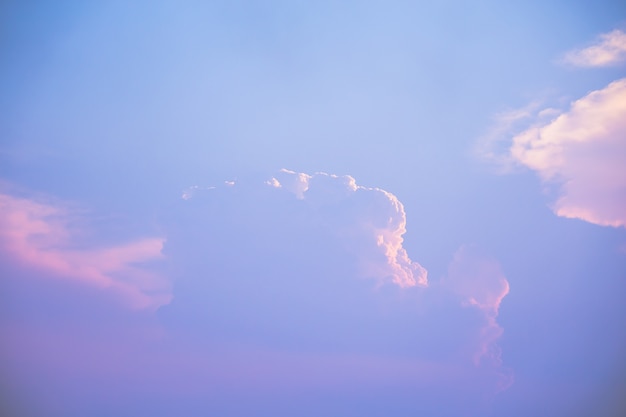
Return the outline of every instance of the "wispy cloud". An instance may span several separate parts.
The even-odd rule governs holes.
[[[515,109],[509,109],[498,113],[493,116],[492,123],[486,134],[479,138],[473,150],[476,157],[491,165],[500,173],[509,173],[514,170],[517,164],[508,151],[510,144],[510,138],[522,129],[535,122],[538,115],[538,109],[542,106],[538,100],[523,107]]]
[[[604,67],[616,65],[626,61],[626,33],[620,30],[614,30],[608,33],[601,34],[593,44],[584,48],[572,50],[563,56],[562,61],[566,64],[581,67]]]
[[[171,297],[169,293],[169,286],[165,279],[141,264],[161,258],[162,238],[146,238],[119,245],[90,248],[80,244],[81,229],[76,226],[77,215],[66,206],[59,202],[41,201],[0,192],[0,255],[8,262],[15,264],[22,269],[33,270],[46,277],[69,280],[103,289],[109,289],[123,297],[128,304],[135,308],[153,308],[168,302]]]

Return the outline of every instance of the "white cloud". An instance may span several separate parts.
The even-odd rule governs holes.
[[[601,67],[612,66],[626,61],[626,34],[620,30],[614,30],[610,32],[600,35],[595,43],[587,47],[570,51],[563,58],[563,62],[570,65],[581,67]]]
[[[335,223],[336,230],[345,238],[352,250],[361,258],[361,274],[375,278],[382,284],[388,280],[402,287],[408,287],[418,285],[427,286],[427,272],[421,265],[411,260],[403,246],[403,236],[406,231],[406,216],[403,204],[391,193],[381,189],[365,187],[357,185],[355,179],[348,175],[340,176],[323,173],[317,173],[311,176],[282,170],[284,174],[291,175],[296,178],[296,184],[301,184],[306,177],[306,187],[301,186],[295,190],[296,196],[319,207],[338,204],[347,206],[349,214],[343,214],[339,223]],[[335,222],[330,217],[327,221]],[[379,258],[385,260],[380,263]]]
[[[518,134],[513,139],[509,155],[517,162],[537,172],[544,181],[557,184],[560,188],[560,194],[553,207],[556,214],[565,217],[582,219],[599,225],[626,226],[626,132],[626,79],[621,79],[610,84],[603,89],[595,91],[572,103],[570,109],[563,112],[546,123],[536,125]]]
[[[279,185],[296,195],[297,199],[304,199],[304,193],[308,190],[309,186],[310,175],[302,173],[298,173],[285,169],[281,169],[277,176],[279,178],[272,178],[270,181],[273,186]]]

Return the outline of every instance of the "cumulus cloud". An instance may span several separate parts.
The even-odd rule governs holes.
[[[524,167],[535,171],[546,185],[555,186],[559,193],[551,207],[556,214],[563,217],[576,218],[600,225],[619,227],[626,225],[626,174],[623,168],[626,164],[626,79],[620,79],[573,102],[567,110],[548,108],[542,109],[535,105],[499,118],[488,140],[479,141],[479,155],[509,172],[516,167]]]
[[[610,66],[622,63],[626,60],[626,33],[620,30],[614,30],[608,33],[601,34],[593,44],[587,47],[570,51],[563,58],[563,62],[567,64],[579,67],[603,67]]]
[[[46,202],[24,197],[20,197],[6,193],[0,193],[0,255],[5,263],[15,265],[22,269],[36,271],[39,275],[59,279],[68,280],[102,289],[109,289],[123,297],[130,306],[137,308],[154,308],[170,300],[169,286],[165,279],[143,265],[147,262],[157,260],[161,257],[162,238],[146,238],[119,245],[87,249],[79,244],[83,231],[78,223],[78,216],[61,203]]]
[[[442,384],[438,390],[451,392],[465,385],[460,379],[474,380],[482,398],[509,386],[511,377],[503,371],[495,343],[502,331],[496,322],[499,304],[508,291],[508,285],[496,262],[465,249],[456,255],[447,277],[429,284],[425,269],[409,257],[402,243],[407,221],[402,203],[392,194],[384,190],[358,185],[353,177],[322,173],[306,174],[283,170],[270,177],[207,190],[181,202],[169,215],[164,252],[176,270],[173,302],[158,311],[168,331],[178,334],[193,333],[209,343],[254,347],[295,354],[314,352],[321,364],[340,356],[346,363],[358,357],[380,365],[371,370],[372,382],[392,374],[414,388]],[[402,368],[415,370],[400,373],[384,364],[384,357],[402,357]],[[352,385],[365,377],[358,372],[333,365]],[[448,377],[438,373],[446,368]]]
[[[383,289],[424,288],[427,284],[427,271],[410,257],[402,246],[406,223],[405,209],[394,195],[383,190],[358,186],[352,177],[318,173],[311,175],[282,170],[272,177],[238,181],[234,186],[207,189],[180,203],[169,218],[164,252],[177,270],[174,302],[165,311],[177,311],[188,317],[212,315],[215,323],[224,320],[223,328],[240,329],[236,332],[245,338],[256,331],[299,334],[305,341],[317,331],[309,333],[299,326],[300,321],[320,328],[329,316],[344,317],[336,324],[347,327],[355,302],[364,302],[356,295]],[[290,315],[293,320],[280,319],[281,310]],[[237,301],[227,304],[223,302],[225,295]],[[337,334],[338,340],[355,331],[347,329],[346,334]],[[230,320],[231,316],[239,317],[235,324]]]
[[[324,196],[333,196],[336,200],[347,199],[346,203],[351,205],[351,209],[344,224],[339,226],[338,230],[344,235],[352,238],[350,244],[352,248],[357,248],[361,245],[369,247],[368,253],[364,249],[358,249],[362,264],[361,270],[362,274],[376,278],[381,282],[388,280],[401,287],[409,287],[417,285],[427,286],[427,271],[419,264],[411,260],[403,246],[403,236],[406,232],[406,215],[402,203],[391,193],[381,189],[358,186],[353,178],[347,175],[339,177],[320,173],[311,178],[312,185],[329,190],[334,189],[333,193],[325,192]],[[371,261],[381,256],[385,261],[381,263]],[[315,189],[310,198],[316,199]]]
[[[603,89],[592,92],[571,104],[570,109],[559,114],[548,123],[534,126],[516,135],[513,139],[510,154],[519,163],[537,172],[544,181],[558,184],[560,188],[560,195],[553,207],[556,214],[565,217],[582,219],[599,225],[620,226],[626,225],[626,147],[626,79],[621,79],[610,84]]]
[[[326,224],[328,228],[332,227],[342,238],[355,255],[359,255],[361,259],[361,275],[378,279],[381,284],[388,281],[403,287],[419,285],[427,286],[427,272],[421,265],[411,260],[403,246],[403,236],[406,231],[406,215],[402,204],[395,195],[379,188],[370,188],[357,185],[355,179],[348,175],[341,176],[319,172],[311,175],[283,169],[264,183],[268,186],[289,192],[317,212],[316,220]]]

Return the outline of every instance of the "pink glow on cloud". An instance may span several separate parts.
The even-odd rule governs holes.
[[[479,252],[471,246],[462,246],[454,255],[453,259],[449,266],[447,277],[443,281],[444,286],[462,298],[463,303],[469,308],[477,308],[484,314],[485,322],[480,331],[473,359],[476,364],[486,361],[498,367],[501,365],[501,354],[500,349],[495,343],[502,334],[504,329],[496,322],[501,302],[509,292],[509,284],[497,261]],[[503,372],[500,388],[504,391],[512,382],[512,376]]]
[[[387,227],[377,229],[377,245],[382,248],[388,260],[388,264],[393,272],[393,282],[401,287],[409,287],[418,285],[427,286],[427,271],[420,265],[410,259],[406,250],[403,246],[403,236],[406,232],[406,216],[403,205],[396,196],[386,191],[378,189],[369,189],[384,194],[391,204],[393,208],[393,215],[389,217],[389,221]]]
[[[361,258],[361,269],[364,276],[372,277],[383,283],[389,280],[400,287],[427,286],[427,271],[418,263],[411,260],[403,246],[403,236],[406,232],[406,215],[403,205],[394,194],[382,189],[357,185],[356,180],[347,174],[342,176],[320,172],[311,175],[283,169],[276,175],[264,184],[277,188],[282,188],[294,194],[296,198],[317,205],[326,205],[346,201],[358,193],[363,200],[362,213],[357,213],[345,223],[337,225],[343,236],[356,236],[360,242],[356,246],[363,250],[363,241],[376,245],[374,249]],[[381,263],[376,257],[381,253],[386,261]]]
[[[454,255],[453,260],[449,267],[447,282],[448,286],[456,293],[462,296],[469,304],[496,315],[501,302],[509,291],[509,285],[499,265],[496,261],[481,255],[477,255],[471,246],[462,246]]]
[[[626,226],[626,160],[626,79],[621,79],[572,103],[570,109],[547,122],[530,128],[515,136],[510,151],[512,158],[519,163],[537,172],[545,182],[557,184],[560,188],[560,195],[552,207],[558,216],[581,219],[596,224],[615,227]]]
[[[579,67],[603,67],[615,65],[626,61],[626,33],[620,30],[614,30],[610,32],[600,35],[595,43],[587,47],[571,51],[564,56],[563,62],[567,64]]]
[[[123,297],[132,308],[155,308],[168,302],[171,298],[168,284],[163,278],[140,264],[160,259],[164,240],[160,238],[147,238],[124,244],[109,247],[87,249],[78,245],[78,238],[83,231],[71,224],[78,219],[73,218],[71,211],[61,206],[0,193],[0,253],[7,255],[8,261],[17,264],[22,268],[35,270],[60,279],[69,279],[99,288],[112,290]]]

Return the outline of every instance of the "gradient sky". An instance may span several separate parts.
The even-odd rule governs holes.
[[[626,7],[621,1],[385,1],[62,1],[2,2],[0,16],[0,414],[15,416],[360,416],[499,417],[622,416],[626,407]]]

